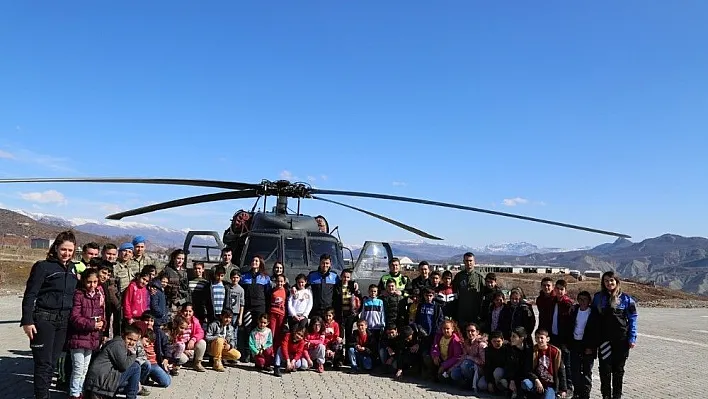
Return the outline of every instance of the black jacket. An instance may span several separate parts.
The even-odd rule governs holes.
[[[217,318],[214,312],[213,295],[213,282],[211,281],[204,285],[203,289],[200,290],[193,293],[194,309],[195,316],[202,322],[210,323],[218,319]],[[221,309],[227,309],[231,310],[231,289],[230,284],[223,282],[222,283],[224,290],[224,301]]]
[[[73,306],[73,297],[79,281],[74,262],[70,262],[66,267],[57,260],[45,260],[34,263],[27,281],[22,303],[22,311],[21,326],[34,324],[33,313],[35,309],[54,313],[70,311]]]
[[[398,327],[400,327],[407,324],[407,315],[405,311],[407,299],[400,295],[393,295],[386,293],[381,299],[384,305],[385,325],[394,324]]]

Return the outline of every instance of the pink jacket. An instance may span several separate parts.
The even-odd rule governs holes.
[[[124,318],[129,319],[139,319],[142,313],[150,309],[150,298],[149,293],[146,287],[138,288],[137,284],[134,280],[128,286],[124,293],[123,302],[123,310]]]
[[[454,366],[458,362],[462,355],[463,351],[462,346],[461,339],[457,333],[454,332],[448,347],[448,353],[447,360],[441,363],[443,369],[447,370]],[[434,339],[434,342],[431,348],[431,356],[434,358],[441,355],[440,350],[439,344],[442,337],[442,333],[437,333]]]
[[[476,365],[483,366],[485,363],[485,350],[488,345],[487,341],[487,337],[480,335],[473,341],[469,345],[465,342],[462,343],[463,349],[463,355],[461,360],[472,360]]]
[[[198,319],[194,316],[192,316],[191,325],[191,330],[190,339],[194,339],[196,343],[197,342],[204,339],[205,335],[205,333]]]

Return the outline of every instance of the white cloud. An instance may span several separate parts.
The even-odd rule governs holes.
[[[12,148],[12,152],[0,149],[0,158],[13,160],[17,162],[39,165],[39,166],[61,172],[67,172],[71,173],[76,172],[71,166],[71,159],[67,157],[58,157],[42,154],[19,146],[11,143],[5,147],[8,148]]]
[[[326,175],[322,175],[320,176],[321,180],[326,181],[328,180],[328,176]]]
[[[399,181],[393,181],[392,184],[394,186],[407,186],[407,183]]]
[[[55,203],[59,205],[66,205],[68,202],[63,194],[55,190],[48,190],[43,192],[38,192],[20,193],[21,198],[25,200],[30,202],[41,203]]]
[[[15,156],[11,153],[0,149],[0,159],[15,159]]]
[[[529,201],[527,199],[519,197],[514,197],[516,198],[512,198],[504,199],[502,202],[503,205],[511,207],[522,204],[527,204]]]
[[[293,180],[294,176],[293,176],[292,172],[291,172],[287,170],[283,170],[280,174],[280,178],[286,180]]]
[[[316,181],[316,177],[312,176],[307,176],[307,181],[311,183]]]

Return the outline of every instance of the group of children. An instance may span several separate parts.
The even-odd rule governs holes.
[[[394,278],[369,287],[364,296],[348,270],[342,271],[333,293],[332,305],[313,313],[313,293],[304,274],[298,275],[292,288],[284,274],[282,264],[275,265],[272,277],[263,272],[243,275],[233,268],[227,281],[225,266],[215,266],[206,280],[203,265],[195,267],[197,275],[189,284],[191,301],[182,303],[176,312],[169,310],[164,292],[171,281],[148,266],[138,273],[122,294],[124,326],[109,340],[105,303],[111,269],[100,263],[83,271],[80,288],[75,293],[66,348],[71,358],[72,368],[69,391],[71,398],[111,396],[120,390],[129,398],[148,394],[145,384],[167,387],[187,362],[202,373],[205,354],[210,357],[212,370],[225,371],[225,366],[250,359],[259,370],[271,370],[275,376],[310,368],[321,374],[327,368],[338,369],[346,364],[353,373],[378,369],[399,378],[405,374],[516,397],[556,398],[573,389],[575,398],[589,398],[594,360],[599,357],[602,398],[621,398],[624,363],[636,340],[636,305],[633,299],[621,291],[619,279],[611,272],[603,274],[602,289],[593,296],[585,291],[578,293],[577,303],[567,296],[565,280],[552,281],[548,276],[541,281],[542,290],[536,300],[538,327],[535,312],[518,287],[511,290],[508,302],[493,273],[486,275],[482,315],[477,322],[458,325],[453,318],[456,299],[449,272],[431,275],[420,284],[401,287]]]

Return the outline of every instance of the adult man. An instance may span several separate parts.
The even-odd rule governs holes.
[[[325,317],[325,309],[333,306],[333,298],[336,285],[340,282],[340,278],[335,272],[331,271],[331,256],[328,254],[322,254],[320,257],[319,269],[311,272],[307,275],[307,284],[311,290],[313,295],[313,306],[310,314],[310,318],[317,316]]]
[[[231,270],[238,269],[238,267],[232,263],[233,254],[232,249],[228,247],[224,247],[221,251],[221,260],[219,264],[212,266],[209,278],[213,277],[215,274],[216,268],[220,266],[224,267],[227,278],[228,279],[231,274]]]
[[[117,261],[114,267],[113,275],[121,292],[125,290],[138,272],[140,271],[138,264],[133,259],[133,252],[134,248],[132,243],[122,243],[119,249]]]
[[[396,284],[396,294],[406,296],[408,295],[404,291],[410,280],[407,276],[402,275],[400,271],[400,260],[394,256],[389,262],[389,273],[388,273],[381,277],[378,287],[379,287],[379,293],[383,293],[386,292],[386,284],[388,280],[392,279]]]
[[[156,267],[158,274],[164,267],[164,265],[160,264],[154,259],[148,255],[147,255],[145,251],[146,247],[146,240],[144,236],[139,235],[134,237],[132,241],[133,249],[133,260],[138,266],[138,270],[142,270],[145,266],[149,265],[153,265]]]
[[[453,291],[457,296],[458,300],[457,313],[457,322],[461,325],[472,322],[478,323],[482,314],[481,310],[483,299],[483,290],[485,286],[483,275],[475,270],[475,256],[472,252],[468,252],[463,255],[463,260],[465,269],[457,273],[452,282]]]
[[[429,278],[430,276],[430,267],[428,261],[421,261],[418,266],[419,276],[415,277],[409,284],[406,288],[407,292],[411,292],[415,289],[419,289],[422,298],[422,293],[424,292],[424,288],[431,287],[433,286]]]
[[[99,252],[100,248],[98,244],[94,242],[90,242],[83,245],[81,254],[81,258],[76,264],[76,269],[78,273],[82,273],[87,268],[89,264],[91,259],[99,256]]]

